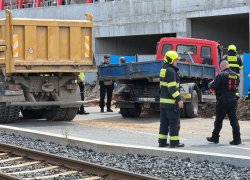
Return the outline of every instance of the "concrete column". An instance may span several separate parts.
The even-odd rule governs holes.
[[[191,19],[186,19],[186,32],[187,38],[191,38],[192,36],[192,30]]]
[[[185,31],[183,32],[178,32],[176,33],[176,37],[183,38],[191,38],[192,36],[192,32],[191,28],[192,30],[191,23],[191,19],[186,19],[186,24],[185,22],[186,27],[184,27]]]

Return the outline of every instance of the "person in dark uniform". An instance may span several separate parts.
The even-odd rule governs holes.
[[[208,84],[209,88],[214,90],[216,93],[216,119],[214,123],[214,129],[212,133],[212,137],[207,137],[207,141],[215,143],[219,143],[219,134],[222,128],[222,124],[226,114],[228,114],[231,126],[232,126],[233,132],[233,141],[230,141],[229,144],[234,145],[236,145],[241,144],[240,129],[240,128],[237,117],[236,116],[236,111],[238,104],[236,93],[237,92],[240,81],[239,76],[233,71],[229,68],[230,64],[229,65],[228,61],[225,60],[220,63],[221,72],[217,75],[213,81]]]
[[[160,100],[160,106],[161,110],[160,115],[160,127],[158,143],[159,143],[159,147],[164,147],[168,146],[167,140],[168,132],[170,135],[170,147],[184,147],[184,144],[179,143],[180,117],[180,109],[183,108],[183,102],[180,95],[179,90],[179,81],[180,79],[178,73],[179,69],[176,66],[179,60],[179,55],[174,51],[168,51],[165,55],[164,59],[165,63],[163,67],[160,72],[160,85],[161,89]]]
[[[240,57],[236,56],[237,51],[236,50],[236,46],[232,45],[231,44],[228,48],[228,56],[227,56],[219,62],[222,62],[223,60],[227,60],[229,64],[230,69],[236,73],[237,73],[237,74],[240,78],[240,70],[243,69],[243,65],[242,61]]]
[[[236,56],[237,50],[236,51],[236,46],[234,45],[230,45],[228,48],[228,56],[227,56],[219,62],[222,62],[223,60],[227,60],[229,64],[230,69],[236,73],[240,78],[240,70],[243,69],[243,63],[240,57]],[[236,94],[238,100],[239,98],[239,92],[237,90]]]
[[[84,91],[85,81],[85,77],[84,72],[82,72],[78,75],[78,79],[80,91],[81,101],[84,101]],[[86,114],[84,115],[90,114],[84,110],[84,106],[82,105],[81,104],[80,111],[78,108],[77,114],[82,114],[80,115]]]
[[[100,103],[99,105],[101,109],[100,112],[104,112],[104,108],[105,104],[104,105],[105,95],[107,91],[107,112],[113,112],[113,110],[111,110],[111,100],[114,87],[114,83],[113,83],[110,85],[106,85],[105,86],[104,81],[99,81],[100,89]],[[105,55],[104,58],[104,63],[103,61],[100,65],[106,64],[110,64],[110,57],[109,55]]]

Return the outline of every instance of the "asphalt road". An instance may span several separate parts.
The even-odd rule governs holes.
[[[21,117],[19,119],[16,123],[10,124],[4,124],[10,126],[34,130],[59,134],[63,135],[63,131],[67,130],[69,132],[69,136],[74,137],[79,137],[88,139],[114,143],[158,147],[159,114],[143,114],[138,118],[123,118],[115,109],[113,113],[100,113],[100,108],[88,107],[85,109],[91,113],[88,115],[77,115],[73,121],[69,122],[60,121],[54,122],[43,120],[39,120],[25,119]],[[211,135],[214,119],[192,118],[194,119],[181,119],[180,142],[185,143],[185,147],[180,149],[182,149],[206,152],[220,153],[236,155],[249,156],[250,152],[250,121],[240,121],[240,124],[243,144],[236,146],[229,145],[229,143],[232,139],[232,129],[228,120],[224,120],[223,128],[221,132],[220,143],[216,144],[210,143],[206,141],[206,137]]]

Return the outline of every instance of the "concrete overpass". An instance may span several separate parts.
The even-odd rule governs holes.
[[[120,55],[151,54],[156,54],[156,43],[163,37],[188,37],[206,39],[217,41],[219,40],[222,45],[226,47],[230,44],[235,44],[240,52],[250,52],[249,47],[249,10],[250,0],[160,0],[125,0],[121,1],[115,1],[103,3],[84,4],[63,6],[51,7],[32,8],[17,10],[13,10],[14,17],[22,18],[57,19],[70,19],[74,20],[85,19],[85,11],[94,15],[94,34],[95,40],[94,45],[95,53],[100,54],[104,54],[108,53]],[[5,17],[4,11],[0,11],[0,19]]]

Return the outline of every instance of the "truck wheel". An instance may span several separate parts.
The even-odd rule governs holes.
[[[52,110],[45,110],[43,113],[44,116],[47,120],[52,121],[61,121],[63,120],[65,116],[67,111],[64,109],[62,109],[58,106],[54,106],[50,109]]]
[[[72,121],[75,117],[77,113],[78,108],[67,108],[65,117],[64,117],[63,121]]]
[[[128,108],[120,108],[120,112],[123,117],[129,117],[130,115],[129,116],[129,112]]]
[[[142,108],[140,107],[134,107],[136,108],[131,109],[133,108],[129,108],[129,113],[130,117],[139,117],[141,113]]]
[[[185,104],[185,106],[186,114],[188,118],[192,118],[197,117],[198,111],[198,95],[196,91],[194,90],[193,89],[192,98],[192,102],[188,103]]]
[[[185,104],[183,104],[183,109],[181,113],[180,114],[180,118],[186,118],[187,117],[186,113]]]
[[[6,103],[1,102],[0,105],[0,123],[4,123],[7,122],[8,118],[8,106],[7,108]]]
[[[35,119],[44,118],[43,113],[43,109],[35,110],[23,110],[21,107],[21,112],[24,118],[31,119]]]
[[[8,107],[9,109],[7,123],[14,123],[19,117],[20,107],[18,106],[10,106]]]

